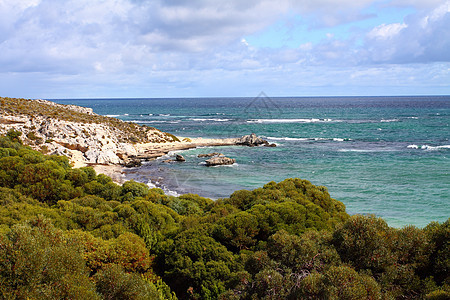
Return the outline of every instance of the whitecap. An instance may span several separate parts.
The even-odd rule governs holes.
[[[328,122],[340,122],[337,120],[329,119],[325,119],[311,118],[309,119],[303,118],[299,119],[252,119],[245,121],[248,123],[309,123]]]
[[[407,148],[414,149],[427,150],[432,151],[444,149],[450,149],[450,145],[432,146],[424,144],[425,145],[417,145],[411,144],[413,145],[408,145]]]
[[[160,123],[177,124],[181,122],[179,121],[169,121],[155,120],[151,120],[147,121],[143,120],[132,120],[127,122],[135,123],[146,124]]]
[[[344,149],[339,149],[338,152],[352,152],[365,153],[382,152],[392,152],[399,151],[396,149],[348,149],[342,148]]]
[[[267,137],[268,140],[274,140],[293,141],[334,141],[339,142],[352,141],[352,139],[348,138],[301,138],[283,137]]]
[[[120,115],[111,114],[109,115],[104,115],[107,117],[119,117]]]
[[[401,120],[397,119],[383,119],[379,122],[386,123],[394,122],[398,122]]]
[[[207,121],[224,122],[230,121],[230,119],[223,119],[207,118],[192,118],[189,120],[196,121],[201,121],[199,122]]]
[[[367,150],[361,149],[339,149],[338,152],[356,152],[360,153],[371,152],[378,152],[377,150],[373,150],[365,149]]]
[[[292,141],[305,141],[309,139],[306,138],[297,138],[283,137],[279,138],[275,137],[267,137],[268,140],[275,140]]]
[[[238,163],[234,163],[230,165],[221,165],[209,166],[209,168],[214,168],[229,167],[238,167],[239,165]]]

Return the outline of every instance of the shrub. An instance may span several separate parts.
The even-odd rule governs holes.
[[[96,284],[98,293],[102,295],[104,299],[122,299],[126,300],[128,299],[132,300],[137,299],[161,299],[157,289],[153,286],[144,281],[142,277],[137,274],[132,274],[126,273],[119,265],[110,265],[99,271],[94,277]]]
[[[88,277],[88,273],[78,245],[70,243],[60,230],[55,229],[49,221],[38,217],[29,223],[14,226],[11,231],[4,235],[0,236],[0,265],[0,279],[1,283],[0,288],[2,296],[6,298],[33,299],[98,299],[94,286]]]
[[[389,228],[385,221],[380,218],[369,216],[354,215],[344,223],[338,226],[333,235],[333,243],[344,262],[351,264],[356,270],[369,269],[375,272],[383,272],[387,266],[393,263],[396,259],[391,249],[391,240],[393,236],[393,230]]]

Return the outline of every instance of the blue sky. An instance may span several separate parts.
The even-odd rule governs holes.
[[[230,0],[226,1],[184,0],[0,0],[0,96],[35,98],[181,97],[254,96],[263,91],[270,96],[410,95],[450,95],[450,0],[358,0],[296,0]]]

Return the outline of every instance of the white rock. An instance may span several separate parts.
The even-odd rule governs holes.
[[[97,158],[97,163],[100,164],[117,164],[121,163],[121,161],[119,157],[111,150],[106,150],[108,151],[102,151]]]

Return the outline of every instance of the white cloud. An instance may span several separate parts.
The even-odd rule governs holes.
[[[407,28],[407,24],[394,23],[392,24],[383,24],[378,26],[373,29],[367,34],[368,38],[373,39],[392,39],[396,37],[400,32],[402,29]]]
[[[397,23],[378,26],[368,33],[365,46],[368,55],[367,59],[376,62],[403,63],[422,63],[438,61],[450,61],[450,30],[450,1],[447,2],[434,9],[417,14],[412,15],[405,19],[405,23],[401,24]]]

